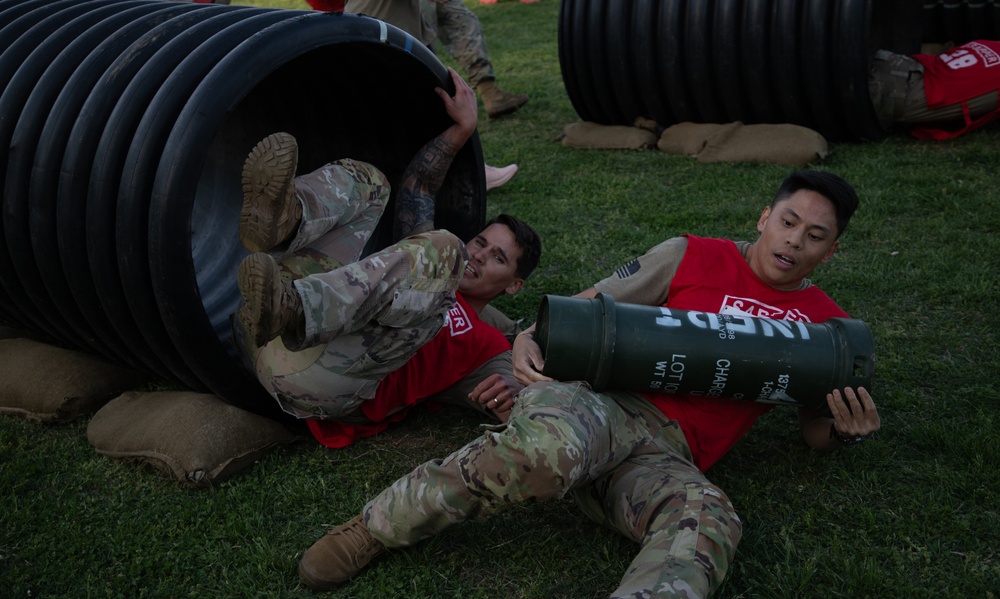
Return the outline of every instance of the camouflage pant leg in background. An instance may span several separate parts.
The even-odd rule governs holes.
[[[869,93],[878,118],[887,129],[891,124],[927,111],[926,97],[924,92],[923,75],[924,70],[922,64],[910,56],[878,49],[870,61],[869,74]]]
[[[259,379],[286,412],[304,418],[339,418],[356,411],[362,402],[373,397],[379,381],[388,373],[398,369],[422,346],[441,330],[445,315],[455,302],[455,292],[462,277],[467,259],[464,244],[448,231],[434,231],[411,237],[361,260],[329,271],[308,275],[294,281],[306,315],[306,342],[299,347],[287,348],[278,337],[259,351],[255,365]]]
[[[588,516],[643,544],[619,590],[623,596],[646,597],[670,596],[703,597],[722,580],[739,538],[740,523],[726,497],[709,483],[690,461],[690,452],[679,428],[639,397],[629,394],[599,394],[578,383],[543,383],[530,386],[520,394],[510,420],[442,460],[429,461],[402,478],[367,504],[363,512],[372,535],[389,547],[406,547],[457,523],[498,513],[510,505],[572,494]]]
[[[961,122],[965,119],[962,104],[958,103],[933,109],[928,107],[924,84],[924,67],[920,62],[908,55],[903,55],[883,50],[877,50],[870,63],[869,89],[873,104],[881,121],[913,124],[951,122]],[[970,116],[974,119],[994,110],[998,104],[996,91],[967,99]]]
[[[426,19],[436,30],[438,38],[458,64],[464,77],[473,89],[480,81],[496,79],[490,59],[482,26],[475,14],[465,6],[462,0],[449,0],[443,3],[437,3],[426,0],[421,0],[421,9]]]

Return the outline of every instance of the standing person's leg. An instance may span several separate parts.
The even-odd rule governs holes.
[[[515,111],[526,103],[529,99],[528,95],[508,93],[495,85],[496,78],[487,47],[485,35],[480,22],[474,13],[466,7],[462,0],[449,0],[443,3],[431,3],[435,12],[438,36],[448,52],[455,58],[468,82],[479,94],[489,117],[495,117]]]
[[[435,12],[438,37],[450,55],[454,57],[470,86],[475,88],[484,80],[495,80],[495,75],[487,48],[485,35],[480,22],[474,13],[467,8],[461,0],[449,0],[442,3],[432,3]]]
[[[583,384],[546,383],[529,386],[519,395],[509,422],[489,432],[444,459],[427,462],[399,480],[368,503],[359,517],[331,531],[308,550],[300,563],[300,575],[311,588],[332,588],[352,577],[386,547],[394,548],[408,546],[438,533],[449,526],[472,519],[485,518],[518,503],[560,497],[611,470],[651,436],[642,423],[607,396],[593,392]]]
[[[630,565],[613,597],[680,597],[691,599],[709,597],[721,584],[731,563],[741,536],[742,525],[728,497],[693,465],[684,435],[675,422],[668,422],[649,443],[638,449],[615,469],[574,494],[577,503],[589,517],[640,543],[642,548]],[[662,417],[649,406],[645,409],[635,403],[632,407],[647,412],[647,421],[654,422]],[[658,425],[652,423],[648,428],[655,431]]]

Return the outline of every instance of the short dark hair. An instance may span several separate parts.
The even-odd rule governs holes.
[[[537,266],[540,260],[542,249],[541,239],[537,232],[529,225],[516,217],[506,214],[499,214],[487,223],[484,229],[493,224],[501,224],[510,229],[514,235],[516,242],[522,251],[517,261],[516,275],[525,280]]]
[[[772,208],[779,202],[788,198],[795,193],[802,190],[812,191],[825,197],[834,205],[836,216],[837,234],[838,238],[845,230],[852,216],[859,206],[859,199],[853,187],[845,180],[839,176],[829,172],[809,170],[802,170],[793,173],[786,178],[778,190],[771,204]]]

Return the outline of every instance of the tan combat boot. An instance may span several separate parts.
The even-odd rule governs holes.
[[[238,315],[246,333],[258,347],[262,347],[275,338],[280,336],[291,341],[293,346],[304,337],[305,321],[300,297],[292,285],[282,281],[278,264],[269,254],[259,252],[250,255],[243,259],[238,267],[237,280],[239,289],[245,302],[239,310]]]
[[[333,529],[311,546],[304,554],[299,565],[299,575],[304,584],[315,591],[331,590],[353,577],[368,565],[376,556],[385,551],[385,547],[372,536],[361,514],[347,522]]]
[[[298,148],[295,138],[287,133],[279,132],[266,137],[255,146],[246,159],[242,172],[242,187],[244,198],[239,220],[239,237],[244,246],[252,252],[268,251],[285,241],[296,231],[301,220],[302,208],[295,196],[294,180],[297,163]]]
[[[496,86],[494,80],[488,79],[480,82],[476,87],[489,117],[492,118],[508,114],[515,111],[528,102],[529,96],[522,94],[513,94],[502,90]]]

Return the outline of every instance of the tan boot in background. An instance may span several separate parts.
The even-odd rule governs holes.
[[[528,102],[529,96],[522,94],[514,94],[504,91],[497,87],[493,80],[483,80],[476,87],[489,117],[492,118],[508,114],[515,111]]]

